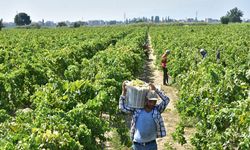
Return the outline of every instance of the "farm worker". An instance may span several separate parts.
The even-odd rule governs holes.
[[[220,61],[220,50],[217,50],[216,57],[217,62],[219,63]]]
[[[207,55],[207,54],[206,50],[202,49],[200,49],[200,54],[202,55],[202,59],[204,59]]]
[[[163,120],[161,114],[164,111],[170,100],[163,92],[156,88],[153,84],[149,84],[150,88],[150,89],[146,96],[146,100],[144,108],[132,108],[127,106],[125,101],[126,97],[126,93],[127,91],[125,82],[123,82],[122,89],[122,95],[120,96],[119,103],[119,109],[124,112],[132,115],[131,127],[130,132],[131,139],[133,142],[133,150],[157,150],[157,147],[156,138],[158,138],[166,136],[166,129],[165,129]],[[160,104],[156,104],[158,99],[160,99],[157,97],[160,97],[162,101],[161,100]]]
[[[167,57],[170,53],[170,50],[166,50],[162,56],[161,55],[162,61],[161,59],[161,64],[163,71],[163,85],[167,85],[168,83],[168,76],[167,61]]]

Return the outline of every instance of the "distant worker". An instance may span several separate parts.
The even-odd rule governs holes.
[[[220,50],[217,50],[216,57],[217,63],[221,62],[220,61]]]
[[[202,59],[204,59],[207,55],[207,54],[206,50],[202,49],[200,49],[200,54],[202,55]]]
[[[168,75],[167,60],[167,56],[170,54],[170,50],[166,50],[162,56],[161,58],[162,60],[161,59],[161,64],[163,71],[163,85],[165,85],[169,84],[168,79]]]

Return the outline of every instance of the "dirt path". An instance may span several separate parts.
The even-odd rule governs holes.
[[[176,109],[175,105],[178,99],[178,91],[175,87],[162,85],[163,79],[162,74],[163,74],[161,70],[157,70],[155,63],[156,58],[154,54],[154,50],[151,47],[150,40],[150,36],[149,39],[149,48],[147,49],[148,57],[147,61],[145,63],[144,67],[144,71],[139,78],[140,79],[148,83],[150,82],[155,84],[154,85],[158,88],[159,88],[164,91],[166,95],[170,98],[170,102],[167,107],[165,111],[162,114],[165,126],[167,130],[167,136],[163,138],[158,138],[157,141],[158,146],[158,150],[190,150],[195,149],[191,146],[190,142],[190,138],[195,129],[190,128],[185,130],[185,135],[187,142],[186,144],[182,145],[173,140],[172,135],[180,120],[179,115]],[[105,150],[111,150],[118,149],[113,147],[115,146],[109,142],[111,141],[107,141],[105,145]],[[109,137],[113,137],[112,133],[111,132],[106,136]],[[131,148],[117,148],[120,149],[124,150],[128,150]],[[171,82],[171,77],[170,79],[170,84]],[[130,116],[129,119],[131,119]]]
[[[179,116],[177,111],[175,107],[176,102],[178,99],[178,90],[175,88],[171,86],[166,86],[162,85],[163,81],[162,72],[156,69],[155,62],[156,58],[154,54],[153,56],[154,51],[151,47],[149,43],[149,46],[148,51],[149,57],[144,67],[144,72],[140,78],[141,79],[147,82],[151,82],[155,84],[157,88],[157,86],[161,88],[170,99],[170,102],[166,109],[162,114],[162,116],[164,120],[165,126],[167,129],[167,135],[166,137],[157,139],[158,149],[160,150],[171,149],[182,150],[193,149],[190,143],[190,136],[192,133],[192,129],[185,131],[188,143],[183,145],[179,144],[175,141],[173,139],[171,134],[174,132],[177,125],[180,120],[179,121]],[[149,42],[150,42],[150,37],[149,38]],[[170,78],[170,82],[171,84],[171,80]]]

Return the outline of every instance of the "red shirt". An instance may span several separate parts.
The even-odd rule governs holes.
[[[166,68],[167,61],[167,57],[166,56],[162,56],[161,65],[163,68]]]

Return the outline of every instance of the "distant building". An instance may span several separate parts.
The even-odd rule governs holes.
[[[10,27],[15,27],[17,25],[13,22],[3,22],[3,26],[7,28]]]
[[[88,20],[88,25],[93,26],[98,26],[105,25],[105,22],[102,20],[90,20],[89,22]]]
[[[108,21],[107,24],[110,25],[114,25],[118,22],[115,20],[111,20],[113,21]]]
[[[55,25],[57,24],[52,21],[46,21],[44,24],[44,26],[48,26],[52,27],[53,26],[57,26]]]
[[[88,23],[84,21],[80,21],[78,22],[81,26],[85,26],[89,24]]]
[[[186,22],[196,22],[194,18],[188,18],[187,17]]]
[[[221,22],[219,20],[210,18],[205,18],[205,22],[208,23],[216,23]]]
[[[248,22],[246,23],[250,22],[250,19],[243,19],[243,22]]]
[[[178,19],[180,20],[176,20],[181,23],[183,23],[187,21],[183,19]]]
[[[42,26],[46,25],[45,24],[44,19],[41,20],[43,21],[38,21],[37,23]]]

